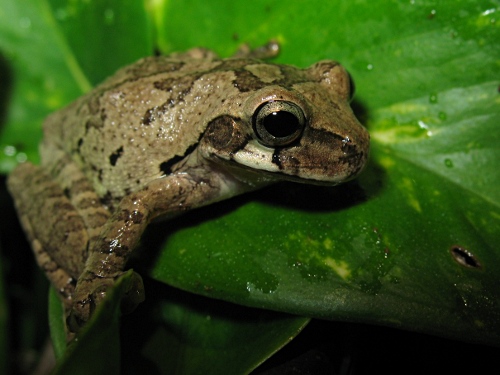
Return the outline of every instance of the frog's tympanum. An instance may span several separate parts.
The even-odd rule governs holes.
[[[44,138],[40,147],[41,165],[37,166],[27,162],[19,165],[9,177],[8,186],[14,198],[20,219],[41,267],[57,290],[70,314],[70,329],[75,330],[86,322],[105,295],[106,291],[123,272],[130,255],[136,247],[147,225],[156,218],[170,216],[256,189],[280,180],[289,180],[306,183],[335,185],[351,179],[360,173],[368,157],[370,136],[353,114],[349,104],[352,94],[351,80],[345,69],[337,62],[324,60],[304,69],[286,65],[272,64],[259,60],[278,48],[270,43],[270,49],[262,49],[221,60],[211,51],[199,49],[167,56],[148,57],[122,69],[86,95],[48,117],[44,124]]]

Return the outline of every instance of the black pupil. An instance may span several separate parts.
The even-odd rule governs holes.
[[[274,137],[279,138],[287,137],[295,133],[300,127],[299,121],[296,116],[289,112],[285,111],[280,111],[276,112],[273,112],[264,118],[263,124],[264,128]]]

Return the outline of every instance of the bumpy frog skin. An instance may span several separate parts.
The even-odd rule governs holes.
[[[70,329],[75,330],[86,322],[105,295],[106,291],[123,272],[128,258],[137,245],[146,226],[155,218],[169,216],[256,189],[280,180],[290,180],[307,183],[336,185],[351,179],[360,173],[368,157],[369,135],[350,109],[351,85],[349,75],[338,62],[321,61],[305,69],[263,62],[259,57],[268,57],[278,50],[275,43],[268,48],[237,54],[234,58],[221,59],[209,50],[194,49],[182,54],[145,58],[121,70],[90,92],[63,109],[49,116],[44,123],[44,139],[40,147],[41,165],[21,164],[9,175],[8,186],[15,201],[20,219],[40,265],[56,288],[67,309],[71,312]]]

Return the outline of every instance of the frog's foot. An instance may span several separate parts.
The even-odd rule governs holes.
[[[111,278],[97,278],[94,276],[86,278],[80,278],[73,296],[74,304],[67,318],[67,326],[70,332],[78,332],[91,318],[95,311],[102,303],[106,296],[109,289],[113,287],[117,278],[122,275]],[[144,301],[144,288],[142,279],[140,275],[134,272],[127,287],[124,295],[121,301],[121,312],[125,314],[132,312],[138,304]]]
[[[137,273],[133,272],[131,276],[129,285],[127,286],[126,291],[121,301],[121,306],[120,304],[122,314],[128,314],[133,312],[137,306],[145,300],[144,284],[141,276]]]

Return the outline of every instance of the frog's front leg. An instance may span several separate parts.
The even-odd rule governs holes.
[[[124,197],[105,226],[97,242],[92,246],[83,272],[78,280],[74,296],[74,304],[72,313],[68,323],[71,330],[76,331],[88,321],[94,310],[105,296],[107,290],[123,272],[130,254],[136,247],[144,230],[151,221],[160,216],[182,212],[211,203],[245,189],[244,185],[235,181],[221,177],[221,174],[211,171],[205,166],[191,168],[186,171],[155,180],[139,191]]]

